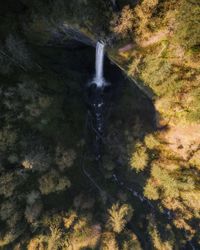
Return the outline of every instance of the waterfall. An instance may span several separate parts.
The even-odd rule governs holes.
[[[100,88],[104,86],[105,82],[103,75],[103,71],[104,57],[104,49],[105,45],[101,42],[97,42],[96,49],[96,73],[93,81],[97,86],[98,87]]]

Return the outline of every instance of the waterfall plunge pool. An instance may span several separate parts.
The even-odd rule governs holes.
[[[66,42],[65,46],[44,46],[35,48],[39,55],[41,65],[43,65],[59,75],[65,82],[66,90],[66,103],[63,104],[63,108],[67,111],[68,104],[67,95],[74,95],[78,101],[85,105],[90,109],[95,104],[100,105],[102,101],[95,98],[99,98],[103,100],[102,110],[105,122],[103,128],[101,128],[103,134],[109,133],[109,127],[112,126],[113,122],[126,124],[125,130],[129,130],[129,126],[132,126],[135,120],[139,119],[143,128],[144,128],[143,134],[155,128],[155,114],[154,107],[151,101],[134,83],[130,81],[118,67],[111,62],[105,53],[104,62],[102,54],[101,57],[100,67],[95,80],[95,67],[98,68],[99,64],[97,66],[96,55],[100,52],[95,48],[74,40],[72,41]],[[103,73],[103,78],[102,82],[107,81],[109,85],[105,85],[103,89],[99,90],[100,94],[97,93],[95,84],[91,84],[88,89],[88,82],[92,83],[100,77],[101,79]],[[109,108],[110,112],[106,112]],[[122,129],[120,133],[124,132]]]

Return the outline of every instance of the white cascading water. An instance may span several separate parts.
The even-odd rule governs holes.
[[[100,88],[104,86],[105,82],[103,75],[103,71],[104,57],[104,49],[105,45],[101,42],[97,42],[96,49],[96,72],[95,77],[93,81],[97,86],[98,87]]]

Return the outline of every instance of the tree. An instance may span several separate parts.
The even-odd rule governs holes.
[[[132,207],[128,204],[124,204],[120,206],[120,204],[118,203],[114,204],[113,204],[111,208],[108,211],[109,217],[108,221],[108,225],[111,227],[114,232],[119,233],[123,230],[128,221],[130,221],[131,217],[132,217],[133,211]]]
[[[129,7],[131,6],[127,5],[122,9],[122,11],[119,17],[117,18],[115,17],[111,23],[114,27],[113,26],[113,31],[117,34],[122,35],[120,36],[125,37],[131,30],[132,32],[134,21],[134,11]]]
[[[178,24],[176,29],[175,36],[177,40],[181,45],[187,49],[198,47],[199,47],[200,35],[200,9],[199,0],[195,0],[191,1],[190,1],[185,0],[181,1],[180,9],[177,16],[177,20]]]
[[[172,250],[173,248],[173,243],[174,243],[171,234],[169,238],[170,239],[164,240],[163,240],[159,232],[155,223],[155,222],[152,221],[154,220],[150,220],[149,226],[148,227],[149,233],[151,237],[152,242],[154,247],[154,249],[159,250]]]
[[[160,167],[159,162],[155,162],[152,167],[151,173],[154,178],[159,184],[159,186],[162,190],[164,196],[167,197],[178,197],[179,195],[178,184],[175,178],[174,178],[164,169]]]
[[[147,182],[146,186],[144,188],[144,194],[147,198],[151,200],[155,200],[159,199],[159,194],[157,186],[156,188],[156,183],[153,179],[149,179]]]
[[[145,170],[143,169],[147,166],[148,160],[148,154],[146,150],[146,147],[141,143],[137,143],[135,147],[135,150],[131,157],[130,162],[131,167],[137,171],[135,172],[139,172],[143,170]]]
[[[116,235],[114,233],[110,232],[104,232],[102,235],[100,250],[119,250],[118,244],[116,239]]]

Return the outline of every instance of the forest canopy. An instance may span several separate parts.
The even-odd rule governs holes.
[[[91,249],[110,250],[154,249],[159,250],[200,249],[199,229],[200,225],[200,86],[200,0],[74,0],[69,1],[63,0],[22,0],[14,2],[9,0],[0,4],[0,192],[0,249],[29,250]],[[95,46],[98,40],[105,44],[104,76],[110,85],[98,96],[87,84],[94,78],[95,66]],[[99,117],[103,119],[102,134],[97,125]],[[98,98],[103,101],[97,105]]]

